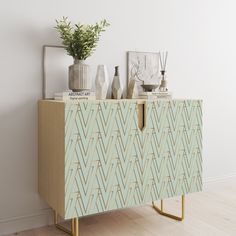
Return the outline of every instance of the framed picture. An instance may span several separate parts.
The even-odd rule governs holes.
[[[129,51],[128,53],[127,51],[128,73],[128,84],[131,79],[133,79],[136,81],[138,89],[138,93],[143,92],[143,88],[140,86],[143,84],[158,84],[159,82],[159,59],[160,55],[158,51],[158,53],[146,52],[141,52]]]
[[[72,57],[67,55],[65,50],[63,46],[51,45],[44,45],[43,48],[43,87],[42,93],[44,99],[48,98],[49,99],[54,98],[54,93],[56,92],[60,92],[68,90],[68,69],[69,65],[73,64],[73,60]]]

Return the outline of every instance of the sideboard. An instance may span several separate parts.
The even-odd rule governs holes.
[[[42,100],[38,102],[39,114],[38,125],[39,141],[39,192],[42,197],[55,211],[55,223],[57,227],[76,236],[80,233],[78,219],[84,216],[142,204],[152,202],[154,209],[161,214],[182,221],[184,217],[184,195],[192,192],[201,191],[202,187],[202,100],[144,100],[136,99],[124,100],[83,100],[76,102],[67,102],[51,100]],[[179,218],[163,211],[163,199],[176,196],[182,196],[182,214]],[[72,219],[72,230],[67,230],[58,223],[58,215],[64,219]],[[157,207],[154,202],[161,199],[161,208]]]

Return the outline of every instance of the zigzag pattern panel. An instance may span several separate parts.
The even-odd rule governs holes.
[[[66,153],[65,164],[65,197],[66,219],[88,215],[120,208],[128,207],[164,198],[201,190],[202,183],[201,174],[202,170],[201,143],[201,132],[202,120],[201,102],[188,100],[180,101],[147,101],[145,105],[146,109],[146,127],[141,131],[138,126],[138,104],[136,100],[120,100],[116,101],[82,101],[78,103],[66,103],[65,116],[65,134]]]
[[[150,135],[150,146],[146,153],[144,153],[144,162],[145,160],[143,175],[145,189],[144,190],[144,202],[149,202],[155,199],[166,198],[174,196],[178,196],[187,193],[198,191],[202,190],[202,158],[201,154],[202,150],[202,118],[201,101],[174,101],[157,101],[150,103],[147,108],[147,131]]]

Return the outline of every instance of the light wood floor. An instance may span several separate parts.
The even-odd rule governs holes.
[[[152,209],[151,205],[147,205],[128,209],[120,210],[103,214],[88,217],[80,219],[80,236],[163,236],[230,236],[236,236],[236,182],[231,182],[229,183],[222,183],[215,186],[207,187],[207,190],[201,193],[191,194],[186,196],[186,209],[185,220],[182,222],[178,222],[159,215]],[[59,231],[53,226],[48,226],[43,228],[18,233],[19,236],[59,236],[68,235]],[[166,200],[166,209],[177,214],[180,207],[180,201],[176,199]],[[12,234],[12,236],[17,234]]]

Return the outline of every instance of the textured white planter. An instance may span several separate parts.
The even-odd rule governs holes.
[[[80,60],[75,60],[74,64],[70,66],[69,67],[69,89],[74,90],[72,91],[77,91],[90,90],[91,88],[90,70],[90,66],[85,64],[84,61]]]
[[[96,80],[95,78],[96,94],[96,99],[106,99],[107,94],[109,85],[109,78],[107,68],[105,65],[98,65],[97,69]]]

